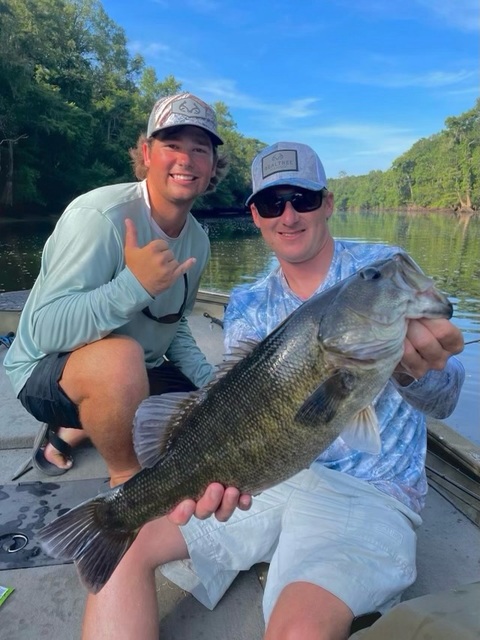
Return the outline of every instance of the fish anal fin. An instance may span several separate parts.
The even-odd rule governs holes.
[[[344,369],[339,369],[327,379],[323,381],[307,399],[300,408],[297,413],[295,419],[300,422],[315,427],[319,422],[326,423],[330,422],[336,414],[340,403],[344,401],[350,394],[354,388],[356,379],[355,375],[349,371]]]
[[[340,437],[350,448],[374,455],[380,453],[381,447],[381,443],[378,420],[373,406],[369,405],[355,416],[352,422],[341,432]]]

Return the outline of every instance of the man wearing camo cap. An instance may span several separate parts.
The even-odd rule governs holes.
[[[218,157],[217,148],[224,143],[218,133],[215,112],[209,105],[188,92],[160,99],[153,107],[135,164],[142,181],[101,187],[76,198],[65,210],[45,246],[40,274],[25,305],[16,337],[4,363],[16,394],[26,409],[42,423],[30,458],[16,476],[32,465],[49,476],[63,474],[72,466],[72,447],[88,436],[107,464],[112,486],[124,481],[139,470],[131,435],[133,416],[139,404],[147,395],[196,389],[211,380],[213,370],[192,336],[185,316],[192,310],[210,249],[207,235],[189,211],[196,198],[214,187],[219,178],[219,166],[227,163]],[[218,484],[199,505],[205,514],[222,508],[223,488]],[[181,514],[193,513],[196,505],[189,503]],[[229,515],[238,502],[233,504],[220,514]]]

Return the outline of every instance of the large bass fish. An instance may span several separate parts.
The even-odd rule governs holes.
[[[381,449],[376,417],[371,403],[387,382],[402,357],[408,319],[451,317],[452,307],[448,300],[406,255],[400,253],[362,269],[330,289],[314,296],[303,304],[260,343],[245,345],[233,363],[222,365],[216,379],[208,387],[193,393],[150,397],[141,404],[136,414],[134,428],[137,452],[144,468],[126,482],[78,506],[50,523],[38,533],[43,547],[49,555],[75,561],[83,582],[93,592],[98,592],[106,582],[144,524],[167,513],[183,499],[200,497],[208,484],[214,481],[255,494],[284,480],[310,465],[320,453],[339,436],[351,447],[375,454]]]

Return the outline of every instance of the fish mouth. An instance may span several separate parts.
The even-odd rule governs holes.
[[[424,274],[412,258],[406,254],[397,254],[394,259],[398,267],[392,278],[395,285],[400,289],[415,292],[414,300],[410,304],[406,315],[407,319],[416,319],[421,317],[432,318],[445,318],[450,319],[453,315],[453,306],[445,294],[438,290],[435,286],[433,280]]]

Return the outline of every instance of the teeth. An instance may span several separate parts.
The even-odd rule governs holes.
[[[172,174],[172,177],[175,179],[186,180],[193,181],[194,179],[194,177],[190,175],[176,174]]]

